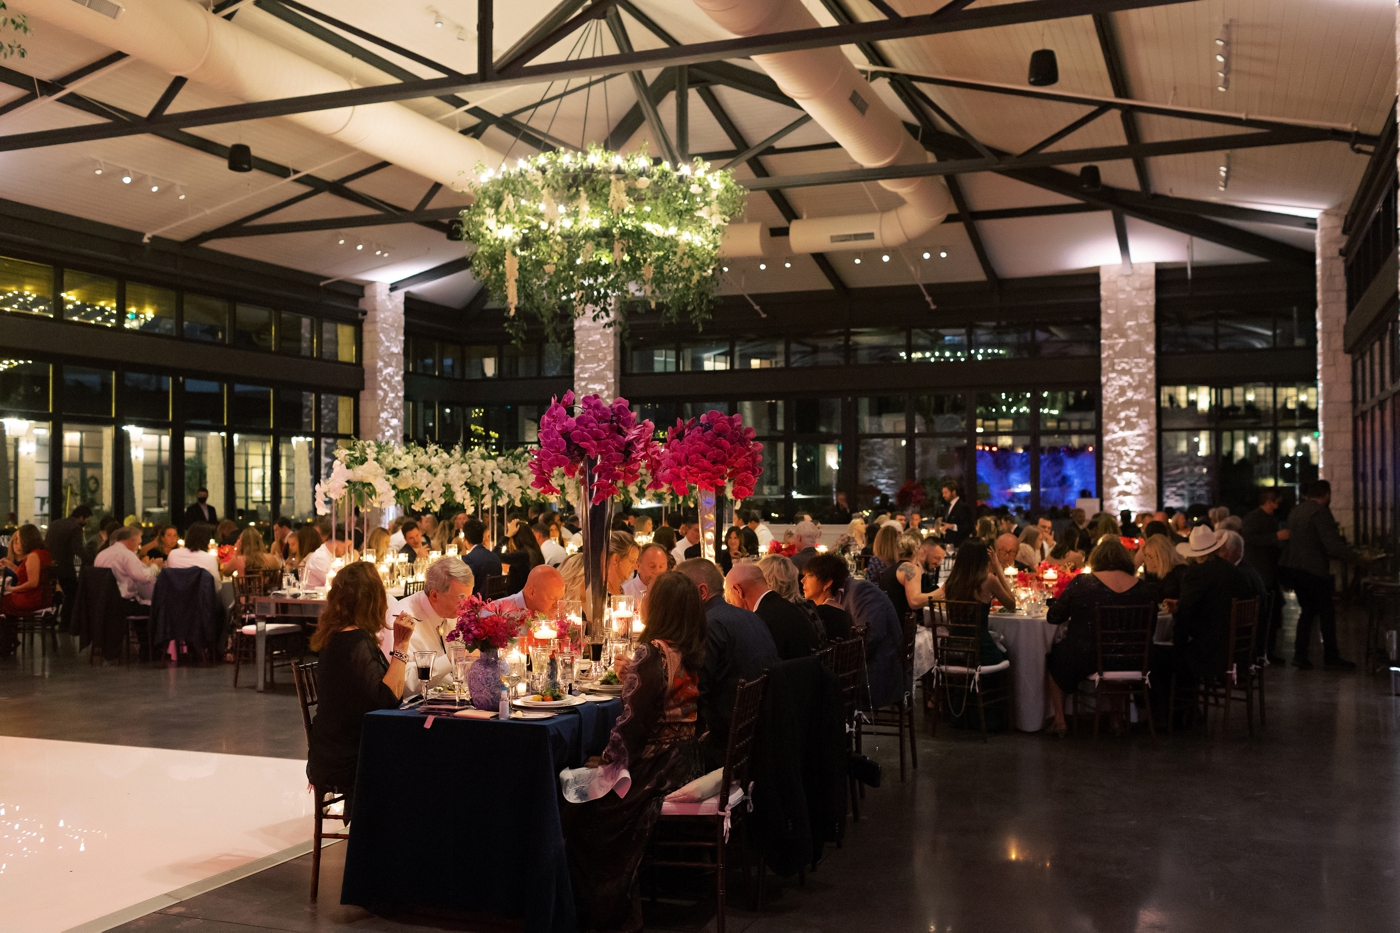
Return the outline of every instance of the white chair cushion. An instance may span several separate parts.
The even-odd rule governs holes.
[[[299,624],[285,623],[275,623],[266,625],[266,636],[282,635],[298,633],[302,632],[302,628]],[[243,626],[240,630],[243,635],[256,636],[256,626],[252,624]]]
[[[720,812],[720,797],[718,794],[705,800],[685,802],[667,799],[663,801],[662,816],[718,816]],[[737,785],[732,785],[730,791],[726,812],[733,809],[746,798],[743,790]]]
[[[1140,681],[1144,679],[1142,671],[1108,671],[1103,674],[1103,680],[1108,681],[1117,681],[1121,682]],[[1092,682],[1098,680],[1098,675],[1094,674],[1089,678]]]
[[[972,674],[979,673],[985,675],[1000,672],[1008,669],[1011,665],[1009,660],[1005,659],[994,664],[974,668],[952,665],[939,665],[937,669],[941,672],[955,674]]]
[[[667,796],[665,800],[680,803],[690,803],[702,801],[719,796],[723,774],[723,767],[714,770],[691,782]]]

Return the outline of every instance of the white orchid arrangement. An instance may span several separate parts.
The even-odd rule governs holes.
[[[450,452],[432,443],[426,447],[415,444],[399,445],[370,441],[356,441],[336,451],[330,476],[316,487],[317,514],[329,514],[332,503],[339,503],[348,496],[359,507],[382,508],[395,504],[407,510],[434,512],[452,504],[469,513],[505,506],[519,506],[529,491],[528,455],[523,451],[512,451],[496,456],[481,448],[454,447]]]

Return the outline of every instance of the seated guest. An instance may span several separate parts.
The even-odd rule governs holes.
[[[736,563],[753,556],[745,551],[744,540],[740,527],[736,525],[726,530],[723,540],[723,545],[717,552],[717,562],[722,572],[727,573]]]
[[[399,553],[406,555],[410,561],[428,558],[429,549],[423,538],[422,530],[416,521],[408,520],[400,527],[404,538],[404,545],[400,548]]]
[[[386,627],[402,612],[413,618],[413,633],[405,652],[412,658],[415,651],[432,651],[434,655],[428,687],[454,683],[453,670],[444,636],[455,625],[458,603],[472,593],[473,579],[470,569],[457,557],[443,557],[430,564],[425,573],[423,588],[390,607],[386,616]],[[406,675],[403,695],[410,696],[423,692],[426,686],[419,680],[415,665],[410,665]]]
[[[24,524],[11,537],[10,558],[0,558],[0,567],[13,571],[15,575],[15,582],[8,587],[0,604],[0,612],[7,615],[33,612],[44,607],[45,591],[42,586],[43,570],[52,565],[50,553],[45,547],[43,537],[35,524]],[[118,529],[126,532],[135,531],[135,538],[139,545],[140,529]]]
[[[1033,571],[1040,565],[1040,532],[1038,528],[1031,526],[1026,526],[1019,535],[1016,562],[1018,569]]]
[[[818,632],[807,615],[796,606],[771,590],[761,569],[756,564],[739,564],[726,577],[726,597],[730,603],[755,613],[764,621],[772,635],[781,660],[791,660],[808,656],[820,648],[820,640]]]
[[[144,563],[137,554],[141,537],[141,529],[134,527],[124,527],[113,532],[110,539],[111,545],[98,554],[93,566],[111,570],[115,576],[122,599],[149,606],[159,565]]]
[[[652,542],[665,548],[670,559],[670,565],[673,569],[680,561],[675,556],[675,550],[677,539],[675,530],[667,525],[662,525],[655,531]]]
[[[1153,603],[1179,599],[1182,578],[1186,570],[1186,561],[1172,545],[1167,534],[1158,534],[1147,538],[1139,548],[1136,561],[1143,570],[1142,579],[1153,589]]]
[[[552,534],[553,529],[549,524],[537,523],[530,528],[544,558],[544,562],[550,566],[557,568],[568,556],[567,550],[559,542],[556,535]]]
[[[214,537],[219,546],[231,546],[236,544],[240,531],[239,523],[226,518],[218,523]]]
[[[308,588],[318,588],[326,586],[329,573],[336,558],[343,557],[349,547],[344,530],[337,528],[329,538],[304,560],[305,580],[304,585]],[[366,563],[361,561],[353,563]]]
[[[393,622],[393,651],[388,659],[379,649],[378,636],[388,614],[388,600],[376,567],[369,562],[354,562],[336,575],[310,643],[319,660],[316,675],[318,703],[310,734],[307,779],[320,790],[345,794],[345,819],[352,817],[354,786],[364,716],[371,711],[397,708],[403,695],[411,640],[415,629],[410,615],[402,613]]]
[[[1040,534],[1040,538],[1036,565],[1047,561],[1056,544],[1054,532],[1054,521],[1047,515],[1042,515],[1037,519],[1036,527]]]
[[[804,596],[814,604],[829,640],[843,640],[851,637],[852,623],[850,615],[837,603],[837,597],[844,588],[849,577],[849,570],[845,560],[832,553],[815,555],[808,563],[802,574],[802,585]]]
[[[609,595],[622,595],[622,584],[631,577],[637,566],[639,558],[639,549],[632,535],[628,532],[619,530],[610,532],[608,540],[608,555],[606,587]]]
[[[427,541],[430,551],[430,557],[433,550],[441,555],[445,555],[457,536],[457,530],[449,522],[440,522],[433,531],[431,538]]]
[[[179,531],[172,525],[167,525],[160,529],[151,541],[141,546],[137,551],[138,557],[163,560],[174,550],[179,547]]]
[[[291,519],[285,516],[279,516],[273,524],[273,541],[268,551],[279,561],[279,566],[285,559],[286,541],[294,535],[294,531]]]
[[[724,595],[724,578],[714,563],[703,559],[693,559],[680,563],[676,569],[697,585],[706,618],[706,650],[700,674],[699,714],[706,760],[711,767],[721,767],[727,745],[730,722],[738,681],[755,679],[780,660],[772,635],[762,619],[752,612],[726,602]]]
[[[398,516],[391,520],[387,530],[390,532],[390,548],[392,553],[397,554],[403,547],[405,542],[402,530],[402,525],[406,522],[410,520],[408,516]]]
[[[653,541],[640,549],[636,572],[634,576],[626,580],[622,586],[623,593],[639,599],[645,596],[649,588],[660,575],[669,569],[668,555],[665,548]]]
[[[701,527],[698,521],[690,521],[683,524],[683,532],[671,554],[678,563],[683,560],[695,558],[701,556],[702,550],[700,542],[701,536]]]
[[[828,639],[824,624],[815,604],[804,596],[801,581],[801,576],[793,560],[783,555],[771,554],[759,561],[757,565],[772,591],[785,600],[793,604],[805,614],[818,634],[818,649],[825,647]]]
[[[791,559],[799,574],[808,560],[816,556],[818,552],[816,547],[820,538],[820,527],[811,521],[802,521],[795,526],[794,532],[799,550]]]
[[[213,527],[203,522],[196,522],[187,529],[184,548],[178,548],[169,555],[166,561],[166,569],[181,569],[191,567],[199,567],[205,570],[213,577],[216,591],[222,582],[217,557],[209,548],[213,533]]]
[[[866,565],[866,576],[868,580],[875,581],[880,580],[899,563],[898,552],[898,543],[901,533],[897,523],[891,522],[880,527],[874,538],[871,555]]]
[[[900,536],[897,542],[897,565],[877,580],[885,591],[901,618],[911,612],[925,608],[933,596],[933,590],[925,591],[923,587],[926,571],[930,564],[936,571],[946,553],[935,539],[924,539],[916,532],[908,532]]]
[[[1216,670],[1222,661],[1229,629],[1232,601],[1250,599],[1259,595],[1248,576],[1220,553],[1226,542],[1224,534],[1218,534],[1203,523],[1193,528],[1187,542],[1178,546],[1179,553],[1193,561],[1182,574],[1179,598],[1174,611],[1173,641],[1184,669],[1193,676],[1200,677]],[[1242,539],[1238,553],[1242,555]]]
[[[565,580],[560,571],[545,564],[540,564],[530,571],[524,585],[520,591],[499,601],[502,604],[550,617],[556,612],[558,602],[563,598],[566,589]]]
[[[1167,523],[1153,519],[1146,524],[1143,528],[1143,535],[1144,539],[1149,539],[1156,536],[1162,536],[1167,537],[1170,543],[1171,537],[1171,532],[1170,527]]]
[[[545,560],[532,530],[524,524],[520,524],[506,539],[506,553],[502,556],[503,564],[509,568],[508,573],[509,588],[514,592],[518,592],[524,585],[526,579],[533,568],[545,564]]]
[[[1087,551],[1092,549],[1085,543],[1088,536],[1071,522],[1061,533],[1054,548],[1049,555],[1048,562],[1058,567],[1074,570],[1084,566]]]
[[[567,558],[558,569],[564,582],[564,599],[581,602],[585,597],[585,571],[584,558],[581,553],[575,553]]]
[[[908,685],[904,684],[902,657],[903,633],[902,622],[887,594],[877,585],[866,580],[849,578],[839,597],[839,604],[851,617],[853,629],[865,633],[866,673],[869,694],[862,700],[878,708],[896,702]],[[960,551],[958,565],[963,561]]]
[[[378,527],[371,530],[365,541],[364,553],[373,555],[376,561],[381,561],[390,555],[390,534],[386,528]]]
[[[1137,578],[1132,558],[1118,536],[1107,536],[1091,553],[1087,567],[1089,571],[1076,576],[1048,609],[1047,622],[1054,625],[1067,624],[1063,639],[1052,646],[1047,658],[1047,673],[1050,677],[1049,690],[1054,713],[1053,733],[1060,737],[1065,735],[1064,695],[1076,691],[1079,683],[1097,671],[1096,612],[1098,606],[1130,606],[1155,605],[1155,590],[1147,582]]]
[[[862,517],[856,516],[850,520],[847,531],[838,538],[836,550],[842,557],[853,556],[865,553],[866,525]]]
[[[469,519],[464,524],[462,530],[463,536],[469,547],[466,553],[460,556],[473,572],[475,588],[484,588],[486,579],[502,574],[502,559],[490,548],[490,536],[484,524],[479,519]]]
[[[261,533],[256,528],[248,527],[240,534],[236,551],[229,561],[222,564],[221,569],[226,574],[237,572],[242,574],[259,571],[280,569],[280,562],[267,550]]]
[[[1013,567],[1017,570],[1031,570],[1035,568],[1018,562],[1018,558],[1020,543],[1016,535],[1002,534],[995,541],[995,549],[998,562],[1002,568]]]
[[[289,539],[288,546],[290,555],[284,563],[288,570],[299,571],[304,567],[307,559],[321,547],[323,540],[320,529],[315,525],[305,525],[295,531],[293,539]]]
[[[696,728],[699,679],[706,648],[706,621],[697,587],[684,575],[668,571],[653,584],[646,627],[623,676],[622,711],[597,768],[568,769],[559,775],[564,799],[576,806],[565,841],[580,930],[642,929],[639,867],[665,797],[700,774]]]

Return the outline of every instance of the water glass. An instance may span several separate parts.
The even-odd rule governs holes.
[[[575,658],[571,655],[563,655],[558,657],[558,679],[563,686],[566,694],[572,693],[572,684],[575,678]]]

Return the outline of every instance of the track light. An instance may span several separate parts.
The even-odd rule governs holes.
[[[728,266],[722,266],[722,271],[726,273],[730,270]]]
[[[1079,175],[1081,187],[1090,191],[1096,191],[1102,189],[1102,182],[1100,169],[1095,165],[1087,165],[1081,168]]]
[[[930,254],[927,250],[922,253],[922,259],[926,260],[930,259]]]
[[[787,269],[790,269],[792,265],[790,261],[785,261],[783,266]]]
[[[150,189],[151,193],[158,193],[160,190],[160,184],[158,180],[153,177],[148,176],[148,180],[150,183]]]
[[[948,253],[945,251],[940,251],[939,256],[946,259],[948,257]]]
[[[355,248],[358,252],[359,251],[363,250],[365,244],[361,243],[357,243]]]
[[[346,239],[343,234],[337,234],[337,245],[345,245]]]
[[[855,257],[854,260],[854,264],[858,265],[861,264],[861,258],[859,257]]]
[[[1226,152],[1223,162],[1219,168],[1219,175],[1218,188],[1222,191],[1226,190],[1228,186],[1231,169],[1231,154]]]
[[[186,199],[186,194],[181,186],[177,184],[176,189],[176,193],[177,199],[182,201]]]
[[[124,184],[131,184],[132,180],[132,175],[130,170],[123,170],[120,180]]]
[[[227,166],[230,171],[244,173],[251,172],[253,168],[251,150],[247,144],[238,143],[231,146],[228,153]]]
[[[97,161],[94,170],[94,174],[99,176],[103,174],[105,169],[104,165],[101,161]]]
[[[765,271],[767,267],[766,268],[766,263],[760,263],[758,267],[760,271]]]
[[[1220,92],[1226,91],[1230,88],[1229,76],[1230,72],[1231,32],[1231,21],[1223,25],[1220,33],[1214,40],[1216,48],[1214,59],[1217,64],[1216,73],[1216,90]]]
[[[881,258],[883,262],[887,262],[891,259],[890,258],[888,254],[883,254]]]
[[[1033,86],[1050,86],[1056,84],[1059,78],[1057,60],[1055,52],[1050,49],[1041,49],[1033,52],[1030,59],[1028,74],[1028,83]]]

